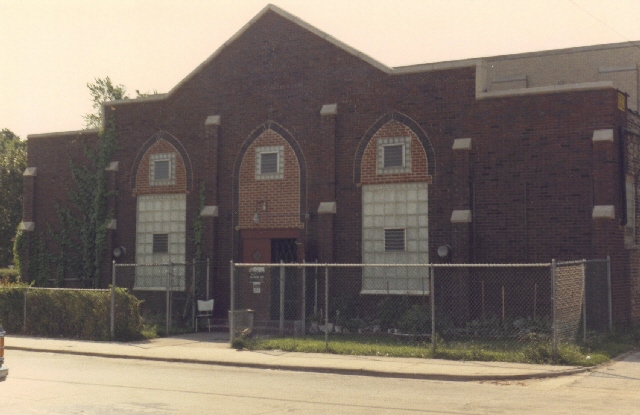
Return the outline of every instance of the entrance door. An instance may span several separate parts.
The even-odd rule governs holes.
[[[299,296],[301,284],[300,280],[299,269],[289,267],[285,267],[285,308],[285,320],[296,320],[300,319],[298,308]],[[271,239],[271,263],[298,263],[298,247],[297,240],[292,238],[281,239]],[[278,320],[280,313],[280,272],[275,270],[272,274],[271,295],[271,316],[272,320]]]

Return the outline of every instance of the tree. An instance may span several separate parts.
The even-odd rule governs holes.
[[[93,103],[92,106],[95,112],[84,115],[85,127],[87,129],[99,129],[102,124],[101,120],[102,114],[102,104],[105,102],[118,100],[129,99],[125,85],[114,85],[108,76],[103,79],[99,78],[95,78],[95,83],[87,83]]]
[[[0,267],[5,267],[13,261],[13,239],[22,215],[22,175],[26,167],[27,155],[26,141],[21,141],[18,136],[8,129],[1,129],[0,134]]]
[[[105,78],[94,78],[95,83],[87,83],[93,104],[92,105],[94,112],[83,116],[86,129],[97,129],[101,128],[102,124],[101,120],[102,116],[102,104],[105,102],[119,100],[130,99],[125,86],[121,84],[115,86],[108,76]],[[136,89],[136,99],[146,97],[157,94],[156,89],[152,92],[141,92]]]

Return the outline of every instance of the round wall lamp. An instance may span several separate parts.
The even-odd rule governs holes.
[[[446,259],[450,257],[452,250],[451,246],[447,244],[445,244],[438,247],[437,252],[438,256],[442,259]]]
[[[125,247],[121,246],[116,246],[118,247],[113,248],[112,253],[114,258],[118,259],[125,256],[126,252],[126,251]]]

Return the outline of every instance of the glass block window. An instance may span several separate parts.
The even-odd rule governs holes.
[[[166,154],[154,154],[150,156],[150,173],[149,177],[151,186],[166,186],[175,184],[175,153],[168,153]]]
[[[429,264],[428,245],[428,183],[403,183],[368,185],[362,186],[362,252],[363,264]],[[362,294],[385,294],[420,295],[428,293],[428,269],[413,267],[367,267],[363,271]]]
[[[186,194],[161,194],[159,195],[142,195],[137,197],[136,237],[136,264],[166,264],[170,262],[183,265],[175,265],[171,266],[173,279],[172,290],[184,290],[185,284],[184,271],[185,254]],[[136,277],[133,289],[144,290],[165,290],[167,285],[167,275],[169,266],[157,266],[150,267],[136,267]]]
[[[385,247],[385,251],[405,251],[405,229],[385,229],[384,232]]]
[[[636,178],[632,175],[626,175],[626,215],[625,238],[625,244],[627,247],[631,247],[635,246],[636,240]]]
[[[410,145],[411,141],[411,137],[389,137],[378,139],[377,148],[377,174],[399,174],[411,172],[411,150]]]
[[[284,179],[284,146],[264,146],[256,148],[256,180],[263,180]]]

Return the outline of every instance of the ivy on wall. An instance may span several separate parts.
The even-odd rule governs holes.
[[[68,191],[69,205],[56,205],[58,222],[56,226],[48,225],[48,237],[57,247],[55,254],[48,250],[42,233],[30,233],[18,232],[14,248],[16,254],[16,260],[28,274],[31,281],[38,286],[49,286],[49,279],[54,279],[57,285],[61,285],[65,277],[79,278],[84,288],[97,288],[99,284],[101,267],[106,246],[108,210],[108,197],[112,195],[107,190],[107,168],[115,150],[117,135],[114,123],[110,121],[107,127],[100,132],[96,146],[84,146],[84,153],[88,162],[83,164],[78,164],[71,160],[70,168],[73,185]],[[28,265],[23,259],[26,243],[29,247]],[[52,275],[52,264],[55,268],[55,275]]]

